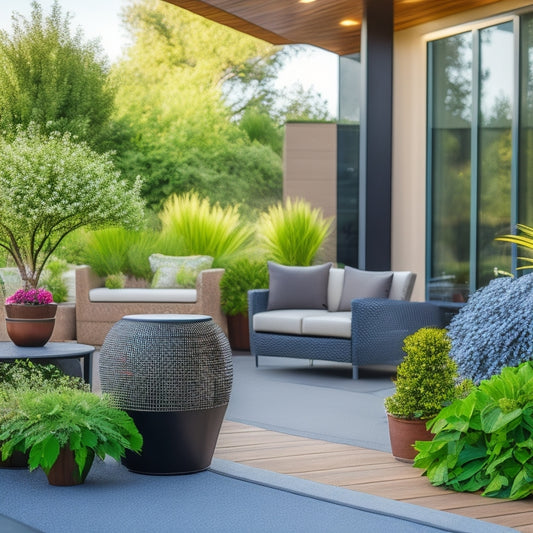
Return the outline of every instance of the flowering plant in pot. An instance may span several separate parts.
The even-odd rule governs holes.
[[[28,465],[31,470],[41,467],[48,477],[49,483],[55,485],[73,485],[83,483],[93,461],[95,454],[103,460],[107,454],[118,461],[125,456],[126,449],[138,452],[142,449],[143,440],[132,419],[126,412],[114,407],[109,396],[99,396],[84,390],[61,387],[53,390],[25,390],[14,392],[13,399],[19,408],[0,423],[0,441],[2,441],[2,459],[6,461],[16,450],[29,454]]]
[[[405,338],[403,349],[406,355],[404,359],[397,369],[396,390],[394,394],[385,399],[385,407],[388,415],[392,452],[398,460],[412,461],[417,453],[414,447],[415,441],[431,440],[433,436],[426,427],[426,423],[439,413],[441,409],[458,397],[464,396],[472,387],[471,381],[460,381],[455,361],[449,357],[451,342],[445,329],[431,328],[422,328]]]
[[[41,288],[32,288],[30,289],[19,289],[4,301],[6,316],[6,329],[9,336],[14,343],[19,346],[44,346],[53,333],[57,304],[53,302],[52,294],[48,290]]]

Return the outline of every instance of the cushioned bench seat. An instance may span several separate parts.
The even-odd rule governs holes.
[[[220,307],[220,280],[223,274],[224,269],[208,269],[200,272],[196,280],[196,287],[191,289],[157,288],[134,288],[108,289],[104,287],[104,279],[98,276],[87,266],[76,269],[76,337],[78,342],[98,346],[102,345],[107,334],[112,326],[124,316],[134,314],[204,314],[210,316],[227,334],[227,325],[226,318]]]
[[[110,289],[101,287],[89,290],[89,300],[92,302],[148,302],[193,303],[197,301],[197,293],[196,289],[166,289],[134,288]]]

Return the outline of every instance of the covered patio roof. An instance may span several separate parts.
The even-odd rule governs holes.
[[[342,55],[359,52],[364,0],[174,0],[164,0],[170,3],[227,26],[277,45],[292,44],[309,44]],[[499,0],[394,0],[394,30],[396,31],[475,8],[503,1]]]

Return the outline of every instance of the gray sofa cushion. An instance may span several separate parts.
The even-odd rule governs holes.
[[[330,262],[322,265],[303,267],[282,265],[269,261],[268,266],[270,279],[269,288],[268,310],[283,309],[320,309],[327,310],[327,296],[329,273],[332,263]]]
[[[253,331],[297,335],[302,335],[302,326],[303,320],[309,317],[317,317],[331,315],[328,311],[312,309],[301,310],[295,309],[289,309],[285,310],[276,310],[257,313],[253,315]]]
[[[345,270],[343,289],[339,306],[339,311],[351,311],[351,300],[362,298],[388,298],[392,282],[393,276],[393,272],[386,272],[364,271],[347,266],[346,265]]]

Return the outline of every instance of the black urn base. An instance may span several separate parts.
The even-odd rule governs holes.
[[[121,463],[134,473],[154,475],[174,475],[195,473],[206,469],[210,466],[227,405],[217,407],[192,411],[154,412],[126,410],[133,419],[139,431],[143,437],[143,448],[140,454],[128,451]]]

